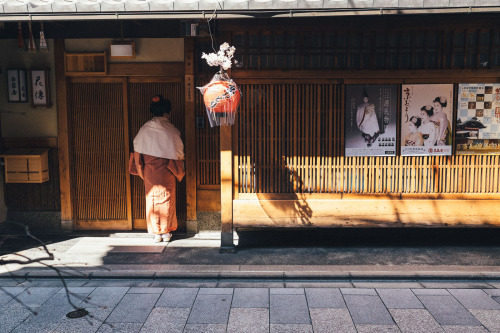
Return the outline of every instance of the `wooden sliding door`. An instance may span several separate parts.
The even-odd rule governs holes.
[[[72,180],[73,188],[75,224],[77,230],[120,230],[145,229],[145,202],[143,181],[139,178],[128,174],[128,157],[133,148],[132,140],[142,125],[151,118],[149,107],[151,97],[156,94],[162,94],[172,101],[172,122],[180,129],[184,140],[184,117],[182,83],[181,79],[173,78],[93,78],[70,78],[68,86],[68,111],[71,121]],[[185,180],[177,188],[177,210],[180,230],[184,227],[186,212]]]

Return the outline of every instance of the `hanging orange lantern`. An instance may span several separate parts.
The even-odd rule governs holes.
[[[212,112],[221,116],[228,113],[233,113],[237,110],[240,100],[241,96],[240,91],[237,85],[232,80],[226,81],[217,80],[211,82],[207,85],[203,96],[205,105],[208,110]]]

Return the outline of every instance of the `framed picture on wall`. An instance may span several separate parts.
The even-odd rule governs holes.
[[[484,84],[470,83],[472,84],[459,84],[459,90],[457,120],[455,137],[456,151],[457,154],[500,154],[500,84],[496,83]]]
[[[441,155],[452,155],[452,144],[453,84],[415,84],[413,85],[402,85],[401,131],[401,155],[406,156],[415,156],[422,155],[426,156]]]
[[[8,102],[13,103],[17,102],[24,103],[28,101],[27,89],[26,80],[26,71],[23,69],[8,69],[7,72]]]
[[[49,107],[51,106],[50,96],[49,81],[49,72],[47,69],[37,70],[34,69],[30,71],[31,87],[32,107],[40,106],[44,106]]]
[[[345,117],[345,156],[395,156],[396,152],[397,104],[397,85],[346,85],[346,92]]]

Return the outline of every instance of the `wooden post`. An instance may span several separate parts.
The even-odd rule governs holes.
[[[184,41],[185,69],[185,78],[184,82],[185,86],[185,131],[186,135],[185,140],[185,156],[186,178],[186,195],[187,215],[186,228],[189,233],[197,233],[197,213],[196,209],[197,201],[197,192],[196,152],[195,121],[195,92],[194,88],[195,84],[194,71],[194,38],[186,37]]]
[[[233,157],[232,146],[232,126],[227,126],[224,122],[225,118],[221,118],[220,135],[220,144],[221,154],[220,158],[221,172],[220,174],[221,178],[221,242],[220,253],[232,253],[236,252],[233,236],[233,176],[232,161]]]
[[[56,39],[54,48],[55,56],[55,74],[56,80],[57,102],[58,128],[58,144],[59,166],[61,206],[61,230],[64,232],[70,232],[74,230],[74,218],[72,197],[71,188],[71,169],[69,136],[69,119],[67,105],[67,85],[65,73],[64,44],[64,39]]]

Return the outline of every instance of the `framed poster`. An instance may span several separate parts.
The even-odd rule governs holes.
[[[397,97],[397,85],[347,85],[346,90],[345,133],[345,156],[394,156],[396,153]]]
[[[401,128],[401,155],[405,156],[422,155],[432,156],[433,155],[452,155],[452,140],[453,88],[452,84],[418,84],[414,85],[402,85]]]
[[[28,101],[27,89],[26,80],[26,71],[23,69],[7,69],[8,102],[19,102],[23,103]]]
[[[31,86],[32,107],[40,106],[44,106],[49,107],[51,106],[50,98],[49,81],[48,82],[49,74],[49,70],[30,70]]]
[[[455,138],[457,154],[500,154],[500,83],[494,84],[459,84],[459,90],[457,120]]]

